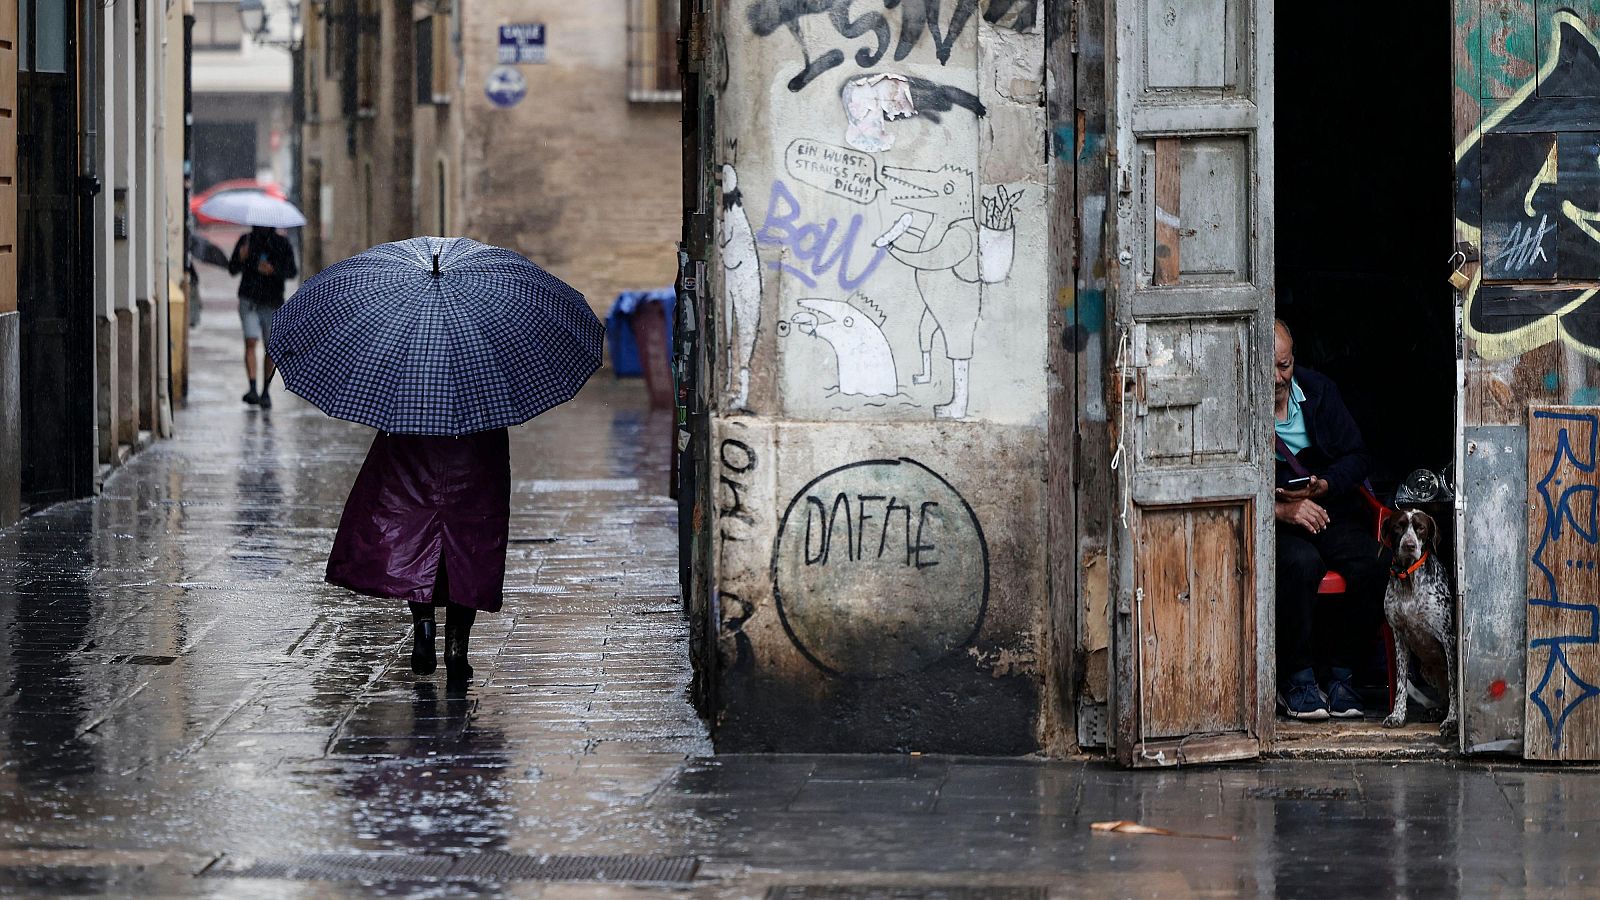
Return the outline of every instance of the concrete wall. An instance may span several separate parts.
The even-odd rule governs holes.
[[[173,3],[165,9],[162,103],[164,109],[177,111],[175,116],[164,116],[161,123],[162,158],[160,165],[164,201],[165,261],[162,277],[167,286],[167,332],[169,359],[168,407],[185,404],[188,384],[188,303],[200,301],[187,295],[189,288],[184,267],[185,256],[184,237],[186,214],[183,102],[186,64],[182,52],[186,3]]]
[[[581,3],[535,0],[515,2],[465,3],[461,22],[463,126],[461,234],[518,250],[581,290],[602,316],[619,291],[670,286],[676,270],[675,250],[682,206],[679,107],[674,103],[628,101],[627,0],[597,0]],[[508,109],[495,106],[485,94],[486,82],[497,66],[498,27],[504,24],[545,24],[547,39],[547,62],[513,66],[528,84],[526,98]]]
[[[1042,18],[1033,3],[851,5],[855,28],[843,29],[823,5],[764,0],[725,6],[717,30],[716,154],[721,183],[714,282],[719,410],[714,422],[716,601],[720,625],[717,741],[723,749],[1022,752],[1038,747],[1041,630],[1044,616],[1047,236]]]

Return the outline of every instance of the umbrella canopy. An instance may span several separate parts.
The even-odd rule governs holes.
[[[216,194],[201,205],[199,212],[204,215],[241,225],[280,228],[298,227],[307,224],[304,216],[292,203],[255,190],[234,190]]]
[[[290,389],[330,415],[398,434],[459,435],[519,424],[571,398],[601,364],[604,329],[580,293],[515,252],[463,238],[422,237],[377,246],[327,268],[307,281],[275,314],[267,348]]]

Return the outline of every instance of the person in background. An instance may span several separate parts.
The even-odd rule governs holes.
[[[275,367],[270,355],[264,354],[264,379],[258,393],[256,347],[270,335],[272,316],[285,301],[285,283],[298,274],[292,246],[286,236],[269,227],[256,226],[238,239],[228,263],[228,272],[233,275],[242,275],[238,291],[239,309],[245,345],[245,367],[250,389],[242,398],[245,403],[271,409],[269,390]]]
[[[1330,378],[1295,363],[1293,337],[1281,319],[1275,329],[1274,392],[1276,467],[1275,505],[1277,585],[1276,593],[1279,705],[1289,717],[1301,719],[1356,718],[1364,715],[1360,698],[1351,683],[1354,663],[1370,646],[1381,618],[1386,566],[1359,493],[1373,465],[1359,430]],[[1321,616],[1329,656],[1326,677],[1320,687],[1315,667],[1313,627],[1319,583],[1330,569],[1345,579],[1347,592]]]

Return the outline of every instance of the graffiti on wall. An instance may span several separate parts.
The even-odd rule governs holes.
[[[749,540],[749,531],[757,525],[757,512],[752,503],[756,495],[755,474],[761,463],[756,450],[747,441],[727,436],[718,444],[718,491],[717,504],[719,549],[726,551],[731,544]],[[754,656],[750,637],[742,630],[755,611],[755,604],[746,600],[734,590],[728,589],[730,581],[736,586],[738,581],[724,568],[724,583],[718,591],[717,602],[720,642],[723,646],[724,663],[734,671],[747,671],[753,664]],[[738,556],[723,553],[721,558],[725,567]]]
[[[983,217],[979,222],[973,206],[974,189],[972,172],[949,164],[935,171],[885,167],[882,173],[904,189],[892,202],[905,210],[874,244],[886,248],[896,260],[915,270],[915,280],[923,306],[919,323],[919,344],[923,366],[912,382],[923,385],[932,382],[932,354],[935,338],[940,336],[952,369],[951,399],[935,407],[936,417],[962,418],[967,415],[970,372],[974,338],[981,311],[981,292],[962,287],[1003,281],[1009,273],[1014,253],[1015,235],[1014,210],[1021,193],[1010,194],[1000,185],[995,196],[983,198]]]
[[[900,394],[897,368],[892,348],[882,329],[888,316],[863,294],[855,293],[846,302],[822,298],[802,298],[796,302],[803,309],[791,318],[793,330],[825,342],[834,353],[837,366],[833,388],[843,395],[895,396]]]
[[[769,79],[764,116],[772,122],[759,174],[747,157],[737,176],[745,193],[724,189],[723,224],[729,352],[728,396],[741,401],[747,397],[750,352],[774,353],[777,395],[792,413],[874,416],[919,417],[1020,416],[1012,387],[1027,379],[999,363],[1016,359],[1005,327],[984,331],[984,318],[1008,322],[1022,311],[1007,299],[1021,294],[1016,288],[988,289],[1009,281],[1018,249],[1019,210],[1041,208],[1044,193],[1025,189],[1034,181],[1020,174],[1003,184],[980,181],[986,107],[978,99],[977,22],[1020,31],[1036,28],[1037,1],[980,3],[975,0],[759,0],[744,6],[758,42],[785,30],[799,44],[800,54],[785,46]],[[762,315],[781,341],[761,344],[742,322]],[[802,56],[808,73],[797,82],[786,67]],[[905,64],[895,72],[870,68],[892,58]],[[734,306],[741,297],[756,305],[748,317]],[[842,67],[846,52],[854,53],[859,68]],[[1027,213],[1021,223],[1043,225]]]
[[[873,274],[887,254],[880,248],[874,246],[865,231],[865,216],[860,212],[851,213],[847,224],[836,217],[814,214],[783,180],[774,180],[770,193],[766,217],[754,240],[758,243],[783,248],[784,255],[767,263],[771,269],[794,276],[808,288],[815,288],[828,277],[844,292],[860,289]]]
[[[727,367],[729,375],[728,392],[733,409],[747,409],[750,368],[761,314],[762,296],[760,265],[755,237],[745,210],[735,168],[730,164],[724,164],[721,170],[722,210],[719,222],[719,247],[723,271],[724,315],[726,323],[726,345],[731,354]]]
[[[800,92],[822,75],[846,63],[846,49],[854,49],[853,59],[862,69],[877,65],[894,45],[893,60],[902,62],[925,39],[931,41],[940,65],[948,63],[954,47],[978,13],[979,0],[866,0],[753,0],[745,13],[752,32],[763,38],[785,29],[797,43],[802,55],[802,69],[787,82],[789,91]],[[988,23],[1018,31],[1029,31],[1036,25],[1037,0],[988,0],[981,16]],[[843,46],[830,46],[820,50],[808,42],[803,23],[813,20],[822,23]],[[898,9],[899,17],[891,17],[886,11]]]
[[[922,671],[973,645],[982,626],[989,590],[989,555],[983,532],[972,508],[948,481],[914,459],[860,461],[825,472],[806,484],[791,500],[780,521],[771,563],[773,595],[785,633],[804,657],[829,675],[859,678],[887,678]]]
[[[1560,753],[1573,712],[1599,694],[1600,689],[1582,676],[1599,681],[1595,668],[1600,662],[1600,582],[1596,575],[1596,549],[1600,542],[1600,481],[1597,477],[1597,447],[1600,443],[1600,416],[1588,411],[1540,409],[1533,411],[1529,445],[1530,465],[1536,496],[1530,506],[1530,591],[1528,599],[1528,644],[1529,700],[1540,712],[1545,735],[1528,734],[1531,748],[1547,739],[1551,752]]]
[[[1595,132],[1593,109],[1600,101],[1600,40],[1574,13],[1559,10],[1550,17],[1550,42],[1538,72],[1490,114],[1456,152],[1458,229],[1482,248],[1483,264],[1465,293],[1466,325],[1479,355],[1489,359],[1513,357],[1559,339],[1588,355],[1600,359],[1600,292],[1591,287],[1558,285],[1600,280],[1600,133]]]

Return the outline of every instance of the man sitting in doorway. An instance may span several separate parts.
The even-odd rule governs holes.
[[[1281,320],[1276,322],[1274,376],[1276,470],[1277,644],[1280,704],[1289,716],[1300,719],[1359,718],[1363,713],[1360,697],[1351,684],[1354,664],[1371,646],[1379,621],[1386,573],[1360,492],[1372,464],[1358,428],[1331,379],[1294,362],[1293,336]],[[1326,608],[1322,621],[1328,658],[1326,692],[1320,687],[1315,668],[1313,624],[1319,584],[1330,569],[1343,576],[1347,591]]]

